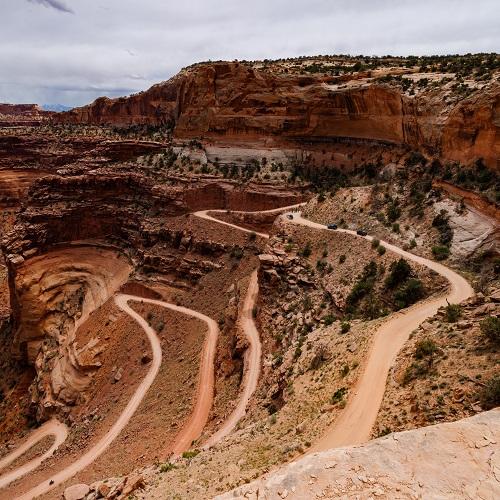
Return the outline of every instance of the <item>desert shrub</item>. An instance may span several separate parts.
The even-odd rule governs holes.
[[[396,221],[400,216],[401,215],[401,211],[399,207],[394,203],[392,203],[387,207],[386,214],[387,220],[392,223]]]
[[[200,450],[199,450],[195,449],[197,450],[192,450],[186,451],[182,453],[182,457],[186,459],[190,459],[195,457],[196,456],[200,453]]]
[[[339,263],[341,264],[345,262],[346,258],[346,255],[342,254],[343,255],[340,255],[339,259]]]
[[[414,355],[416,359],[423,359],[434,355],[438,351],[438,347],[436,343],[431,339],[426,338],[421,340],[416,344],[415,349],[415,353]]]
[[[324,324],[327,326],[328,326],[334,323],[336,319],[334,315],[328,314],[323,320]]]
[[[299,252],[302,257],[307,258],[311,255],[312,251],[312,247],[310,242],[308,241],[302,250]]]
[[[419,279],[411,278],[406,281],[406,283],[399,288],[394,295],[395,302],[398,309],[401,309],[410,305],[416,302],[424,296],[424,288],[422,283]]]
[[[432,248],[432,252],[436,260],[440,261],[448,258],[450,254],[450,251],[448,247],[443,245],[439,245],[437,246],[433,246]]]
[[[385,254],[386,253],[386,249],[383,245],[379,245],[377,249],[378,254],[381,256]]]
[[[256,240],[256,236],[257,236],[255,232],[251,232],[249,236],[249,240],[251,241],[255,241]]]
[[[407,384],[413,380],[424,376],[428,374],[430,370],[431,364],[426,361],[422,361],[420,362],[414,362],[409,365],[405,371],[403,378],[403,385]]]
[[[244,253],[243,249],[238,246],[235,246],[232,250],[230,256],[231,254],[231,257],[239,260],[243,257]]]
[[[336,390],[331,399],[331,403],[335,405],[336,404],[343,400],[345,395],[347,394],[347,388],[343,387],[337,390]]]
[[[376,249],[377,248],[378,248],[380,244],[380,240],[376,238],[374,238],[371,243],[372,248]]]
[[[449,247],[453,238],[453,230],[449,223],[449,218],[445,210],[441,210],[441,212],[434,218],[432,222],[432,226],[436,228],[440,235],[440,243],[445,246]]]
[[[160,465],[160,472],[163,473],[168,472],[177,468],[178,467],[174,464],[170,462],[167,462]]]
[[[445,309],[446,320],[450,323],[454,323],[457,322],[461,315],[462,311],[461,306],[458,304],[448,304]]]
[[[351,326],[349,322],[344,321],[344,322],[341,323],[341,333],[344,334],[350,331]]]
[[[348,364],[344,364],[340,372],[342,377],[343,377],[347,376],[350,370],[349,366]]]
[[[486,318],[480,322],[481,331],[487,338],[495,343],[500,343],[500,318],[495,317],[491,316]]]
[[[496,375],[486,383],[482,390],[480,394],[480,399],[481,405],[483,409],[488,410],[496,407],[500,405],[500,376]]]
[[[371,292],[374,286],[377,273],[377,264],[372,260],[370,263],[366,265],[361,275],[348,296],[346,300],[347,308],[348,312],[353,312],[357,303],[365,296]]]
[[[396,233],[400,233],[400,225],[397,223],[393,223],[392,226],[392,231]]]
[[[390,267],[390,273],[387,277],[385,281],[385,286],[388,288],[393,289],[405,282],[411,275],[412,271],[411,267],[408,263],[404,258],[401,258],[397,261],[392,263]]]
[[[327,262],[323,260],[318,260],[316,263],[316,267],[319,271],[324,272],[327,266]]]

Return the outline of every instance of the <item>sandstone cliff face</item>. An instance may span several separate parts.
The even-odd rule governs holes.
[[[392,87],[374,82],[360,82],[355,85],[339,86],[334,77],[278,75],[237,63],[201,64],[183,72],[172,79],[134,96],[114,100],[102,98],[87,106],[58,115],[55,119],[67,123],[107,124],[124,126],[136,124],[171,125],[177,138],[200,138],[217,143],[234,143],[250,145],[263,145],[334,152],[344,149],[348,152],[346,145],[355,145],[357,149],[378,145],[383,149],[388,147],[420,150],[446,159],[469,162],[482,157],[490,168],[498,168],[499,148],[498,127],[498,104],[500,97],[500,86],[493,84],[491,89],[447,107],[442,92],[432,90],[419,97],[409,97]]]

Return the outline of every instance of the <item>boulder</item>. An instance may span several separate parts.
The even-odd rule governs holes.
[[[68,487],[64,492],[64,500],[80,500],[84,499],[86,495],[90,492],[90,488],[87,484],[78,484]]]

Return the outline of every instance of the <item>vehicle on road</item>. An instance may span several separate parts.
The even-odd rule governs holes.
[[[356,232],[358,235],[363,236],[367,236],[367,232],[366,231],[362,229],[358,229]]]
[[[336,230],[338,226],[336,225],[338,224],[329,224],[328,223],[327,228],[332,230]]]
[[[291,220],[293,219],[293,214],[287,214],[287,218]]]

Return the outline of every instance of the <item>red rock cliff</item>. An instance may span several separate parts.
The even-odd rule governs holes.
[[[489,167],[499,169],[499,112],[500,86],[496,83],[488,91],[476,93],[452,106],[446,105],[444,97],[439,90],[432,90],[417,97],[407,97],[396,88],[374,82],[360,83],[341,87],[335,77],[279,75],[255,69],[240,63],[214,63],[199,65],[184,71],[169,81],[156,85],[144,92],[125,98],[114,99],[100,98],[92,104],[57,116],[58,121],[74,123],[108,124],[124,126],[134,124],[171,124],[174,128],[174,135],[179,138],[196,137],[222,143],[236,142],[251,145],[255,143],[303,149],[313,145],[334,149],[331,144],[381,144],[414,149],[466,163],[482,157]]]

